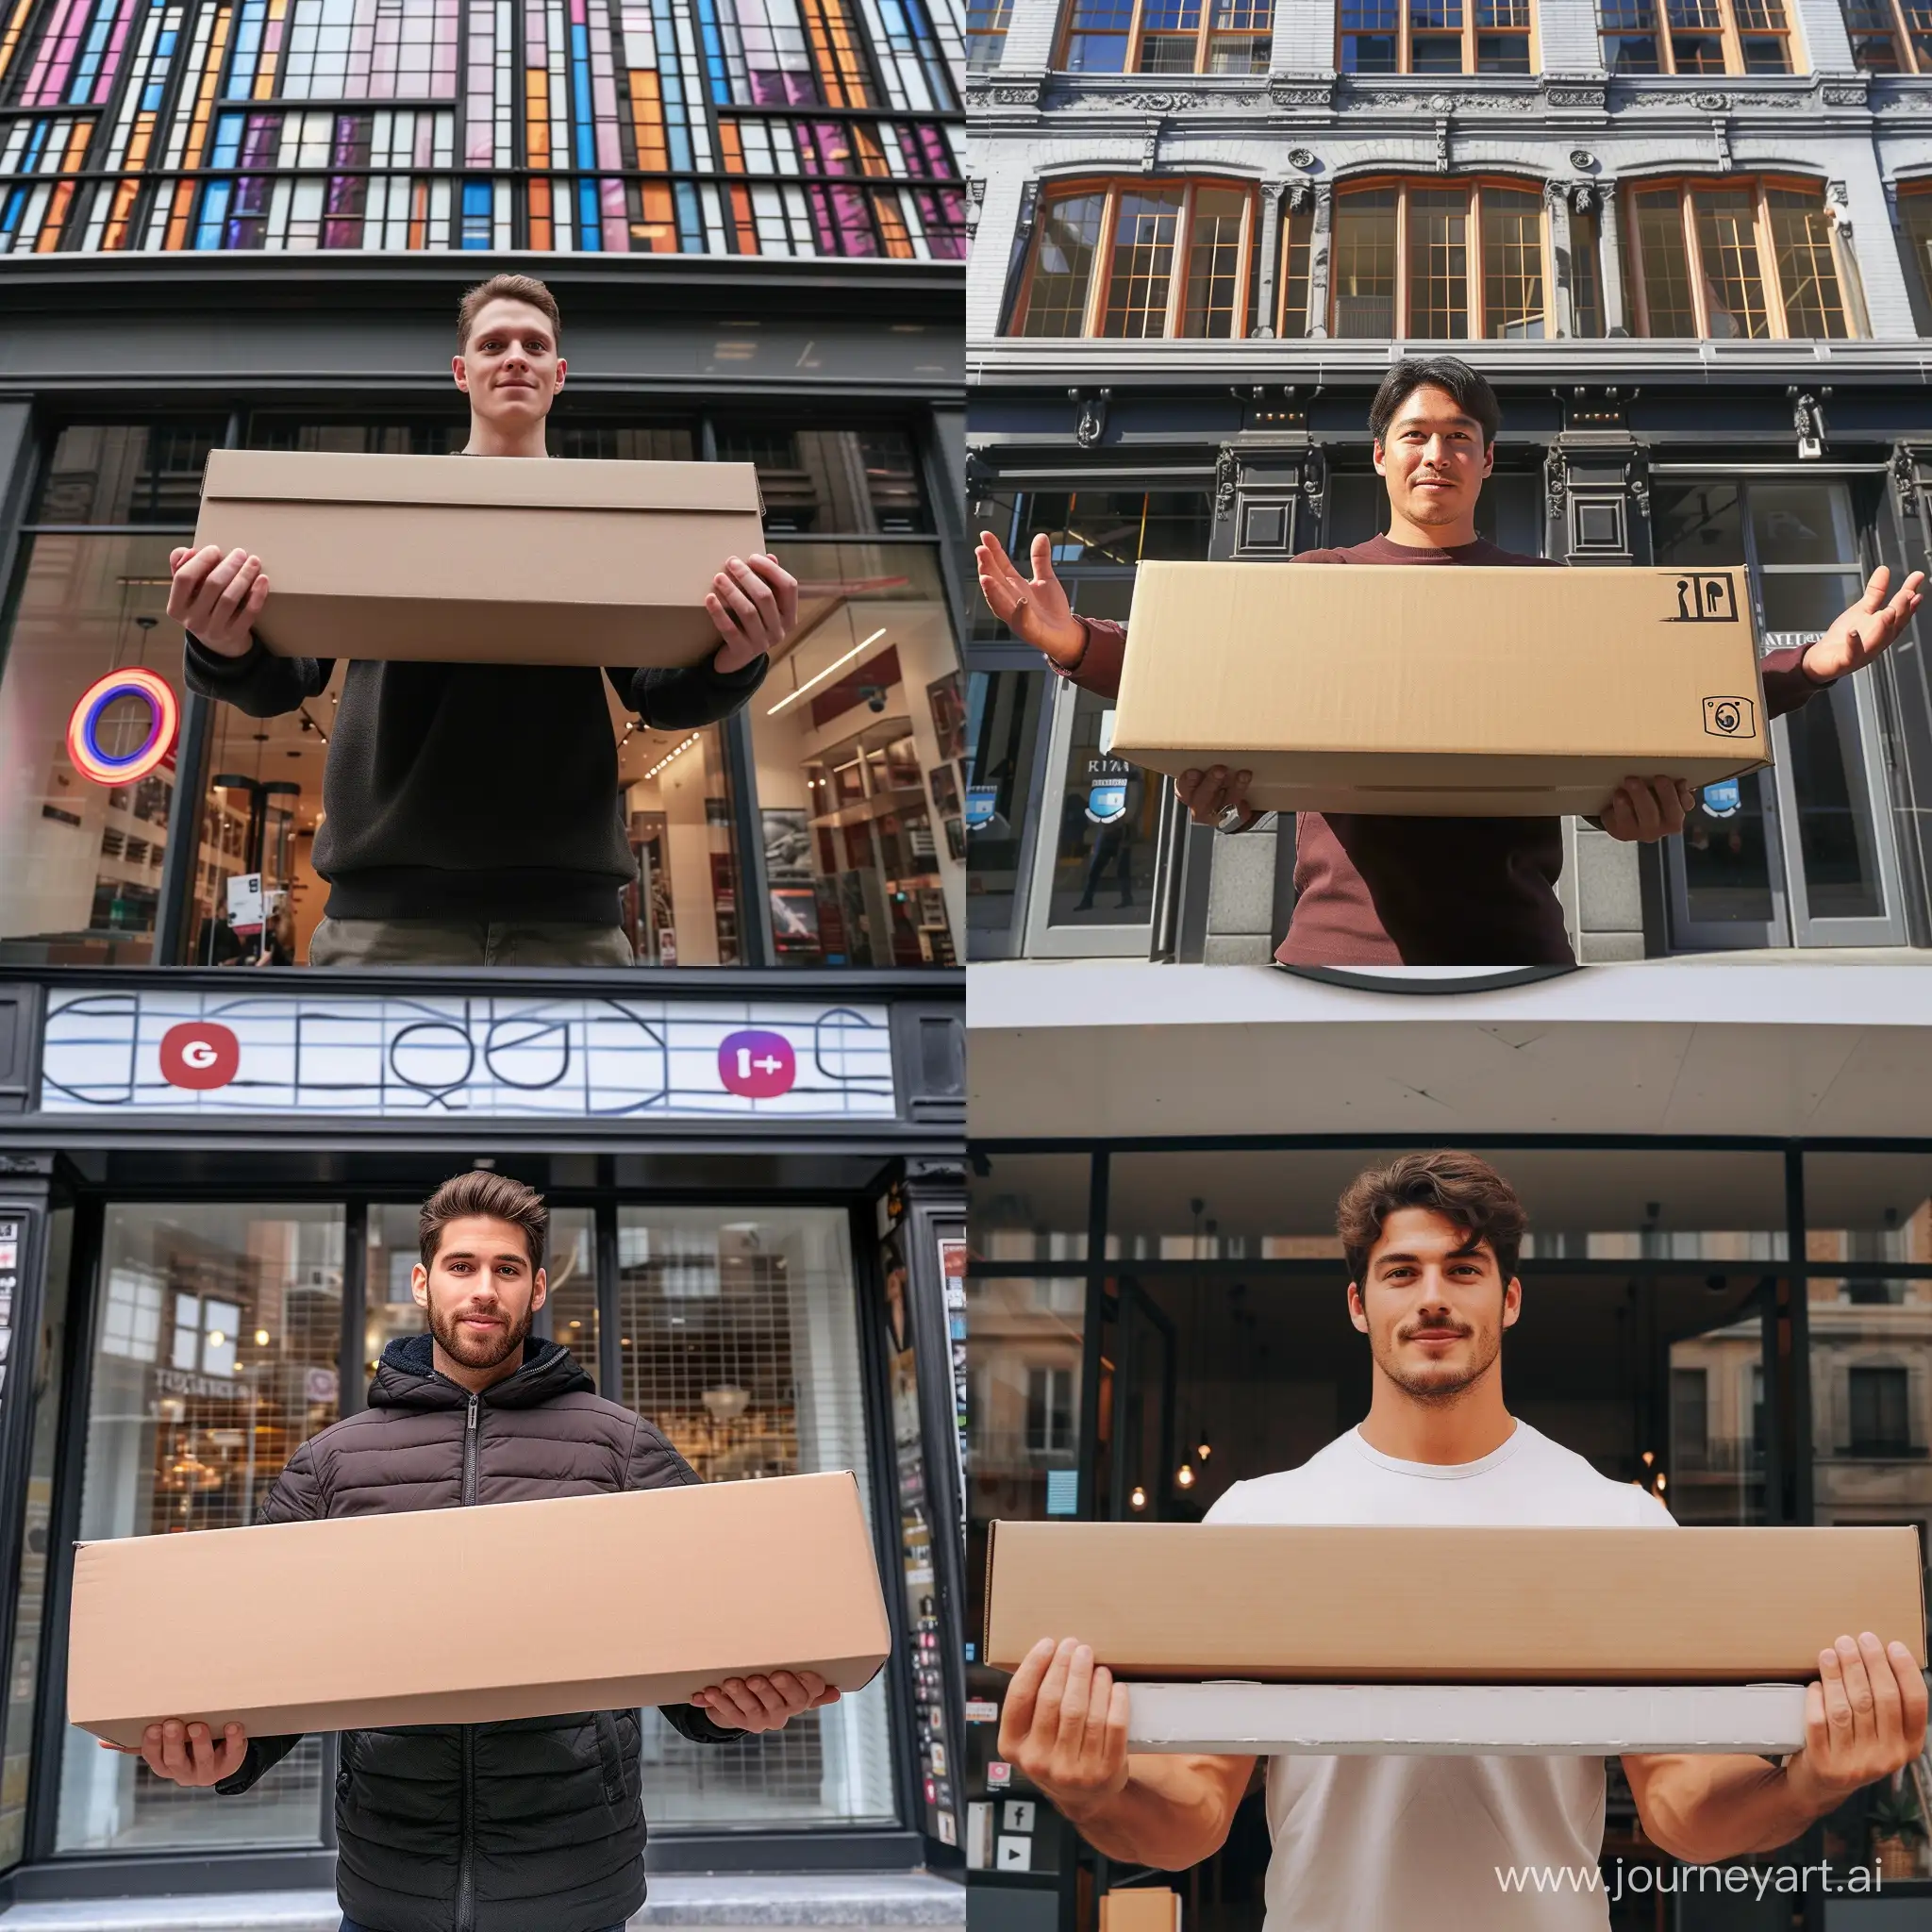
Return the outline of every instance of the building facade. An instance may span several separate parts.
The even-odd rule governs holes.
[[[1238,967],[1008,963],[974,973],[968,1228],[969,1590],[982,1589],[988,1524],[1000,1520],[1196,1521],[1232,1483],[1299,1465],[1366,1414],[1372,1387],[1368,1342],[1351,1325],[1334,1210],[1349,1180],[1407,1148],[1475,1147],[1513,1182],[1528,1212],[1521,1315],[1501,1344],[1507,1409],[1618,1481],[1641,1484],[1685,1524],[1912,1524],[1932,1551],[1932,1148],[1921,1098],[1932,1051],[1918,966],[1659,960],[1467,993],[1388,995]],[[1110,1886],[1172,1883],[1200,1932],[1244,1932],[1259,1924],[1269,1840],[1257,1795],[1245,1802],[1224,1851],[1176,1878],[1108,1865],[998,1755],[994,1717],[1004,1679],[976,1661],[969,1666],[967,1798],[973,1924],[996,1932],[1086,1932]],[[1874,1932],[1932,1911],[1932,1870],[1922,1848],[1888,1860],[1880,1897],[1845,1895],[1852,1865],[1871,1865],[1892,1828],[1874,1788],[1760,1864],[1829,1861],[1839,1890],[1749,1917],[1643,1840],[1628,1788],[1611,1764],[1603,1853],[1614,1931],[1716,1932],[1740,1924]]]
[[[1815,635],[1881,561],[1897,575],[1925,559],[1924,458],[1932,420],[1922,373],[1932,185],[1932,41],[1882,0],[1708,0],[1667,8],[1641,0],[1359,0],[1296,8],[1019,0],[974,16],[968,309],[973,515],[1018,542],[1046,530],[1081,609],[1123,616],[1141,557],[1274,558],[1369,537],[1387,514],[1364,422],[1371,394],[1397,352],[1462,354],[1495,383],[1506,415],[1481,527],[1507,548],[1587,564],[1724,562],[1748,571],[1767,647]],[[1775,771],[1707,791],[1684,836],[1658,848],[1621,846],[1576,821],[1566,825],[1565,914],[1584,961],[1719,950],[1921,948],[1932,939],[1924,811],[1932,708],[1917,634],[1882,664],[1774,726]],[[974,641],[974,957],[1145,956],[1223,961],[1265,959],[1292,908],[1288,838],[1189,834],[1151,787],[1104,827],[1085,812],[1105,707],[1059,690],[989,624]]]
[[[553,1204],[551,1324],[609,1395],[655,1417],[707,1480],[850,1467],[862,1480],[896,1625],[893,1664],[863,1697],[752,1750],[699,1764],[654,1731],[645,1773],[657,1870],[678,1909],[758,1920],[810,1894],[836,1923],[946,1924],[960,1916],[958,1762],[957,1258],[963,1211],[963,722],[961,23],[928,0],[7,0],[0,31],[0,1024],[13,1058],[0,1103],[1,1591],[10,1674],[0,1810],[0,1885],[14,1900],[195,1893],[194,1924],[247,1925],[255,1893],[308,1890],[321,1924],[332,1859],[333,1740],[311,1740],[242,1802],[190,1804],[65,1729],[59,1638],[72,1540],[241,1523],[296,1444],[360,1403],[373,1357],[416,1320],[405,1290],[414,1202],[445,1174],[480,1162],[542,1187]],[[440,453],[461,447],[467,416],[448,370],[461,291],[509,269],[542,275],[559,301],[569,376],[550,422],[555,457],[755,463],[770,547],[802,582],[802,625],[752,705],[722,725],[665,733],[612,707],[622,814],[637,866],[620,907],[638,966],[617,974],[315,973],[303,963],[327,891],[310,858],[340,676],[297,713],[261,722],[188,692],[166,602],[170,550],[189,540],[211,448]],[[281,915],[296,970],[254,971],[259,923]],[[518,756],[516,719],[475,751],[477,788]]]

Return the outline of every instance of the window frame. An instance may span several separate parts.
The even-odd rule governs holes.
[[[1483,73],[1498,78],[1524,78],[1541,74],[1538,0],[1524,0],[1528,17],[1527,28],[1480,26],[1476,18],[1482,0],[1458,0],[1462,11],[1460,73],[1468,76]],[[1522,37],[1528,57],[1524,74],[1479,69],[1477,62],[1477,42],[1483,35],[1505,34]],[[1424,78],[1452,71],[1441,69],[1416,70],[1413,63],[1415,31],[1413,16],[1417,0],[1396,0],[1397,59],[1394,74],[1404,75],[1422,75]],[[1382,70],[1357,70],[1345,65],[1345,43],[1354,32],[1344,25],[1341,8],[1336,8],[1335,59],[1338,73],[1352,74],[1365,71],[1374,75]],[[1447,30],[1423,29],[1433,39],[1447,39]]]
[[[1854,285],[1836,225],[1829,225],[1832,265],[1846,332],[1843,337],[1794,336],[1790,333],[1785,294],[1778,273],[1776,241],[1771,225],[1769,192],[1777,189],[1818,195],[1821,209],[1824,208],[1824,184],[1816,178],[1770,172],[1757,175],[1680,175],[1631,178],[1621,183],[1616,211],[1621,256],[1627,280],[1629,321],[1634,336],[1646,340],[1733,340],[1711,337],[1694,198],[1698,192],[1714,189],[1732,192],[1748,185],[1754,196],[1753,230],[1768,326],[1764,341],[1845,341],[1861,339]],[[1653,335],[1642,248],[1637,228],[1636,197],[1667,190],[1675,192],[1696,334],[1691,338]]]
[[[1131,11],[1126,31],[1121,75],[1143,75],[1211,76],[1217,72],[1207,65],[1209,45],[1215,36],[1214,14],[1224,0],[1199,0],[1199,18],[1194,33],[1194,63],[1190,69],[1147,69],[1141,65],[1147,41],[1146,0],[1131,0]],[[1083,74],[1092,72],[1110,73],[1115,70],[1073,69],[1068,64],[1068,56],[1074,34],[1077,0],[1070,0],[1064,9],[1055,42],[1054,71]],[[1262,43],[1265,54],[1272,38],[1274,24],[1274,0],[1270,0],[1268,27],[1259,30],[1241,28],[1223,30],[1227,33],[1246,35]],[[1154,29],[1160,39],[1181,39],[1179,30]],[[1266,72],[1266,58],[1259,66],[1244,70],[1250,76]],[[1240,75],[1243,70],[1236,69],[1224,71]]]
[[[1247,177],[1216,175],[1143,176],[1076,175],[1043,181],[1018,291],[1005,335],[1022,337],[1030,309],[1043,223],[1056,201],[1096,192],[1105,196],[1099,235],[1083,300],[1079,331],[1066,336],[1028,338],[1041,341],[1113,340],[1197,341],[1241,339],[1258,269],[1256,245],[1259,231],[1259,184]],[[1130,338],[1107,338],[1103,330],[1114,258],[1120,201],[1124,192],[1141,192],[1181,189],[1182,204],[1170,251],[1165,325],[1160,334]],[[1227,337],[1181,335],[1177,325],[1186,312],[1196,197],[1201,189],[1233,191],[1244,196],[1233,310],[1234,324]]]
[[[1897,65],[1888,69],[1867,67],[1859,58],[1860,42],[1867,37],[1865,30],[1855,30],[1849,17],[1845,17],[1844,0],[1840,0],[1840,8],[1852,47],[1855,70],[1870,75],[1896,74],[1908,75],[1932,72],[1932,35],[1927,35],[1928,52],[1921,58],[1901,0],[1874,0],[1886,8],[1891,21],[1890,36]]]
[[[1345,199],[1355,192],[1391,190],[1395,192],[1394,282],[1391,302],[1393,326],[1390,340],[1407,341],[1464,341],[1474,342],[1514,340],[1488,337],[1482,330],[1486,285],[1481,191],[1484,187],[1535,194],[1541,208],[1540,225],[1544,327],[1543,341],[1556,340],[1554,242],[1549,203],[1541,182],[1496,173],[1430,175],[1381,172],[1348,177],[1336,184],[1331,236],[1339,235]],[[1470,327],[1465,337],[1423,337],[1410,334],[1409,195],[1414,191],[1441,192],[1445,188],[1463,190],[1468,198],[1465,318]],[[1339,340],[1337,305],[1341,293],[1333,264],[1337,256],[1336,242],[1331,238],[1326,325],[1331,338]],[[1277,278],[1277,295],[1285,295],[1287,225],[1284,222],[1282,272]]]
[[[1922,333],[1932,326],[1932,174],[1895,179],[1896,235],[1902,256],[1906,258],[1910,274],[1907,291],[1916,304]],[[1911,210],[1923,210],[1916,226]]]
[[[1607,41],[1641,37],[1642,30],[1606,29],[1599,0],[1595,29],[1601,64],[1615,78],[1707,77],[1712,70],[1700,68],[1678,70],[1672,42],[1674,32],[1688,31],[1673,27],[1666,0],[1646,0],[1653,19],[1649,31],[1658,49],[1658,66],[1654,75],[1623,75],[1605,57]],[[1746,30],[1740,27],[1735,0],[1713,0],[1721,14],[1718,33],[1724,51],[1723,74],[1728,77],[1765,77],[1778,70],[1752,69],[1744,62],[1742,45]],[[1787,66],[1781,71],[1792,76],[1812,72],[1807,63],[1801,66],[1797,22],[1791,0],[1779,0],[1786,25],[1780,29],[1749,29],[1752,39],[1780,37],[1786,49]]]

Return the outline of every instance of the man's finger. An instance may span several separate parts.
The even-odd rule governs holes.
[[[1061,1707],[1058,1739],[1058,1751],[1068,1759],[1077,1761],[1084,1746],[1094,1661],[1092,1650],[1084,1643],[1075,1647],[1071,1660]]]
[[[216,1764],[217,1782],[225,1781],[242,1768],[247,1754],[247,1740],[245,1732],[240,1724],[226,1724]]]
[[[1834,1748],[1842,1748],[1850,1744],[1855,1726],[1852,1708],[1846,1690],[1840,1656],[1835,1647],[1820,1653],[1820,1681],[1824,1703],[1824,1718]]]
[[[1112,1698],[1113,1679],[1111,1672],[1104,1666],[1095,1666],[1089,1692],[1085,1729],[1088,1740],[1097,1742],[1103,1740]]]
[[[1881,1641],[1871,1631],[1860,1633],[1858,1644],[1873,1700],[1873,1717],[1875,1736],[1890,1754],[1895,1754],[1904,1738],[1903,1713],[1898,1683]]]
[[[1888,1646],[1888,1653],[1901,1699],[1902,1727],[1905,1742],[1911,1756],[1916,1756],[1924,1749],[1928,1712],[1928,1692],[1924,1675],[1909,1649],[1904,1643],[1895,1641]]]
[[[1879,609],[1886,600],[1886,592],[1890,580],[1890,571],[1887,565],[1880,563],[1870,575],[1859,602],[1859,608],[1873,611]]]
[[[1657,799],[1648,783],[1641,778],[1632,777],[1624,781],[1624,793],[1628,801],[1638,840],[1647,841],[1657,837],[1660,824]]]
[[[1107,1761],[1110,1766],[1124,1759],[1127,1752],[1130,1717],[1130,1691],[1125,1684],[1114,1683],[1111,1687],[1106,1717],[1106,1746]]]
[[[767,1716],[783,1719],[788,1713],[788,1700],[769,1677],[760,1675],[746,1679],[746,1687]]]
[[[1621,785],[1614,792],[1600,816],[1600,822],[1606,833],[1613,839],[1626,842],[1633,841],[1635,836],[1635,825],[1626,792]]]
[[[769,628],[774,625],[777,613],[777,601],[772,588],[749,564],[739,558],[731,558],[727,564],[727,570]]]
[[[707,610],[724,641],[731,644],[749,646],[751,641],[745,635],[735,617],[729,612],[720,597],[713,592],[707,594],[705,601]]]
[[[1665,775],[1657,775],[1652,782],[1653,794],[1657,807],[1660,836],[1673,836],[1682,831],[1685,815],[1685,808],[1676,781]]]
[[[1857,1640],[1844,1636],[1838,1639],[1835,1648],[1840,1663],[1845,1693],[1853,1714],[1855,1733],[1861,1738],[1871,1738],[1874,1724],[1874,1699],[1866,1661]]]
[[[1054,579],[1052,538],[1044,531],[1036,534],[1031,542],[1029,554],[1035,580],[1047,581]]]
[[[1053,1640],[1042,1638],[1028,1651],[1010,1679],[1003,1707],[1000,1737],[1003,1755],[1010,1756],[1008,1745],[1024,1738],[1032,1727],[1035,1707],[1043,1678],[1057,1649]]]

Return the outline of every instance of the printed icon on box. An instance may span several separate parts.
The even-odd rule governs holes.
[[[1705,729],[1707,734],[1723,737],[1751,736],[1755,731],[1755,706],[1751,699],[1740,696],[1706,697],[1703,702]]]
[[[1032,1840],[1027,1837],[1000,1836],[997,1840],[995,1869],[1003,1871],[1025,1872],[1032,1870]]]
[[[782,1034],[762,1030],[742,1030],[728,1035],[717,1050],[720,1079],[728,1092],[753,1099],[772,1099],[791,1091],[797,1078],[796,1056],[791,1042]]]
[[[1036,1806],[1033,1801],[1010,1800],[1004,1803],[1002,1813],[1002,1828],[1007,1832],[1029,1834],[1035,1829]]]
[[[1677,608],[1675,622],[1738,622],[1738,611],[1734,578],[1728,574],[1710,575],[1690,573],[1676,579],[1674,586]]]
[[[1741,791],[1740,781],[1734,777],[1703,788],[1701,796],[1702,809],[1708,816],[1719,820],[1736,815],[1741,808]]]
[[[208,1091],[229,1084],[239,1072],[240,1041],[233,1030],[214,1022],[193,1022],[174,1025],[163,1035],[158,1049],[159,1072],[168,1084],[189,1091]]]

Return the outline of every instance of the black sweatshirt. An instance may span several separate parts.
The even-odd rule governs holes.
[[[720,721],[743,706],[764,678],[768,660],[761,657],[737,674],[719,675],[708,663],[686,669],[634,669],[351,660],[334,719],[316,719],[331,734],[324,781],[325,818],[314,841],[314,867],[331,887],[326,911],[333,918],[618,923],[618,891],[637,875],[620,807],[618,759],[601,679],[607,674],[623,702],[658,730],[689,730]],[[326,689],[335,661],[270,656],[258,642],[241,658],[221,658],[189,636],[185,668],[188,687],[262,719],[294,711]]]

